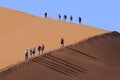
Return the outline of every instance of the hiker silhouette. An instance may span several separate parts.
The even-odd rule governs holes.
[[[35,48],[35,46],[32,51],[33,55],[34,57],[35,55],[35,51],[36,53]]]
[[[26,61],[28,59],[28,55],[29,53],[27,49],[25,52],[25,59]]]
[[[32,56],[33,52],[31,47],[30,52],[30,56]]]
[[[61,38],[61,46],[64,46],[64,40],[65,39]]]
[[[45,47],[43,43],[41,48],[42,54],[43,54]]]
[[[68,16],[64,15],[64,21],[66,21],[67,17]]]
[[[39,54],[40,56],[41,47],[39,44],[38,49]]]
[[[46,19],[47,17],[47,13],[46,11],[44,15],[45,17]]]
[[[81,23],[81,17],[80,16],[78,17],[79,23],[80,25]]]
[[[71,14],[70,19],[71,23],[73,19],[73,18]]]
[[[61,19],[61,15],[59,13],[58,15],[59,21]]]

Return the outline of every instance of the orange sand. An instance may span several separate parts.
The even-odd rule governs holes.
[[[93,36],[109,32],[107,31],[91,27],[90,26],[68,23],[60,21],[57,21],[47,18],[48,19],[40,18],[21,12],[4,8],[0,7],[0,50],[0,68],[3,68],[9,65],[14,64],[19,61],[24,60],[24,51],[33,47],[37,47],[38,45],[45,44],[45,52],[47,52],[56,49],[60,47],[60,40],[62,36],[65,40],[65,45],[69,45],[85,39],[87,39]],[[35,54],[38,55],[38,53]]]

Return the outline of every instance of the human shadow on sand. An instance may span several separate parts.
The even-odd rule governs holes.
[[[89,57],[96,60],[101,60],[93,56],[87,54],[76,49],[68,47],[65,47],[71,50],[81,54],[85,56]]]
[[[47,54],[40,57],[36,57],[35,59],[32,59],[33,62],[40,64],[46,67],[56,71],[65,75],[73,77],[71,76],[77,76],[81,73],[86,73],[87,70],[84,68],[78,66],[67,61],[60,58],[54,56],[50,54]]]

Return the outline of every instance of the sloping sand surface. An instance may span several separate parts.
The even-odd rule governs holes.
[[[0,69],[12,64],[14,64],[19,61],[24,60],[24,51],[33,47],[36,47],[36,49],[38,45],[44,44],[45,46],[45,52],[47,52],[55,49],[60,48],[60,39],[63,37],[65,40],[65,45],[69,45],[88,38],[101,34],[109,32],[107,31],[95,28],[88,26],[76,24],[68,23],[60,21],[54,20],[48,18],[44,19],[45,18],[39,18],[35,16],[31,15],[21,12],[0,7]],[[38,55],[38,53],[35,54]]]
[[[96,36],[92,38],[86,40],[73,45],[68,46],[64,48],[58,49],[60,50],[50,51],[50,52],[46,54],[35,58],[18,65],[15,66],[1,73],[1,79],[8,80],[119,80],[120,78],[120,48],[120,34],[116,32],[110,32],[112,33],[107,33],[102,35]]]

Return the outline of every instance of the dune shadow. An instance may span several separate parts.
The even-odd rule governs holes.
[[[65,60],[57,57],[50,54],[46,54],[48,55],[43,57],[46,57],[55,61],[66,66],[80,72],[86,73],[84,72],[88,70],[84,68],[76,65]]]
[[[52,61],[47,60],[43,58],[38,58],[38,60],[44,60],[42,61],[54,67],[66,72],[74,75],[74,73],[78,73],[76,72],[74,72],[74,71],[60,65],[52,62]]]
[[[56,71],[65,75],[69,76],[73,77],[71,76],[76,76],[76,77],[81,73],[85,73],[87,70],[83,68],[71,63],[59,58],[54,56],[50,54],[46,54],[48,55],[44,55],[41,57],[37,57],[34,59],[32,59],[32,61],[39,64],[51,69]]]
[[[41,61],[31,60],[34,62],[44,66],[51,69],[63,74],[68,76],[72,76],[71,75],[64,72],[60,70],[55,68],[52,66],[51,66],[48,64]]]
[[[81,54],[85,56],[89,57],[96,60],[101,60],[93,56],[87,54],[78,50],[68,47],[65,47],[71,50]]]

